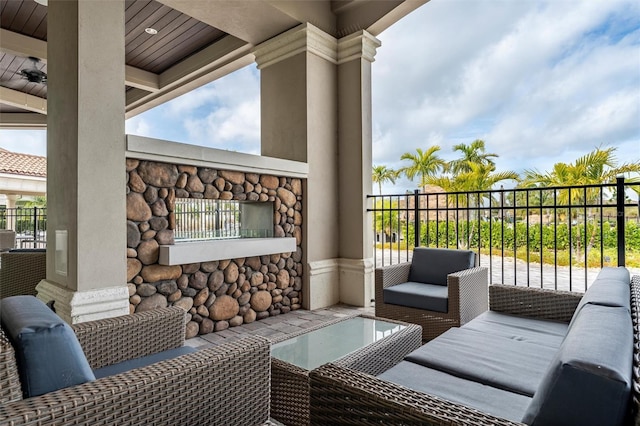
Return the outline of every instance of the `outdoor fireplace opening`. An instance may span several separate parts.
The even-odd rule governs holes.
[[[200,241],[226,239],[251,238],[272,238],[274,233],[273,220],[273,202],[261,202],[226,200],[182,198],[176,198],[175,205],[175,223],[174,236],[176,241]]]

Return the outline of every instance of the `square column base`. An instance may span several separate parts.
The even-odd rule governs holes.
[[[330,259],[312,262],[308,263],[308,285],[303,288],[303,304],[305,309],[311,310],[323,308],[339,303],[345,303],[353,306],[364,307],[371,305],[371,301],[374,297],[374,268],[373,259]]]
[[[72,324],[130,314],[129,307],[129,294],[127,285],[96,289],[79,292],[60,286],[52,281],[43,280],[36,286],[37,297],[45,303],[55,300],[54,307],[57,314],[67,323]]]

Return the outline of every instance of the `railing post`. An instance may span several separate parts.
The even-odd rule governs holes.
[[[414,219],[415,223],[414,228],[414,247],[420,247],[420,233],[419,200],[419,191],[417,188],[414,192]]]
[[[618,266],[625,266],[625,194],[624,177],[620,176],[616,178],[616,199],[617,221],[617,237],[618,259]]]
[[[38,213],[37,215],[38,208],[34,206],[33,215],[33,247],[37,249],[38,231]]]

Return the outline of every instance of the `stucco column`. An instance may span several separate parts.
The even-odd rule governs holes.
[[[126,274],[125,142],[124,137],[125,104],[124,81],[124,0],[102,0],[90,1],[70,0],[66,1],[48,1],[48,74],[47,158],[48,229],[47,236],[47,278],[37,286],[38,297],[46,301],[55,300],[55,311],[67,321],[73,323],[129,313]]]
[[[369,206],[367,195],[372,193],[372,122],[371,89],[371,65],[380,41],[365,31],[361,31],[338,40],[338,114],[339,130],[338,134],[339,170],[339,216],[340,298],[342,302],[358,306],[368,306],[374,296],[373,228],[372,223],[372,215],[366,211]]]
[[[303,24],[272,39],[257,47],[254,52],[261,76],[261,155],[307,162],[309,170],[303,189],[303,261],[305,265],[303,279],[302,301],[304,309],[315,309],[338,303],[340,299],[339,266],[339,222],[338,217],[339,201],[337,129],[337,39],[310,24]]]
[[[7,204],[7,208],[8,210],[15,209],[16,207],[16,202],[18,198],[19,197],[15,194],[8,194],[7,196],[6,194]],[[8,215],[7,218],[7,225],[6,229],[13,230],[15,231],[16,227],[16,220],[15,215]]]

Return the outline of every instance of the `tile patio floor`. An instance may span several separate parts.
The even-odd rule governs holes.
[[[375,311],[373,307],[360,308],[341,304],[312,311],[301,309],[262,320],[221,331],[195,337],[185,341],[185,345],[197,348],[204,348],[211,347],[224,342],[229,342],[248,335],[259,335],[268,339],[277,338],[339,318],[351,315],[363,313],[373,315]]]

